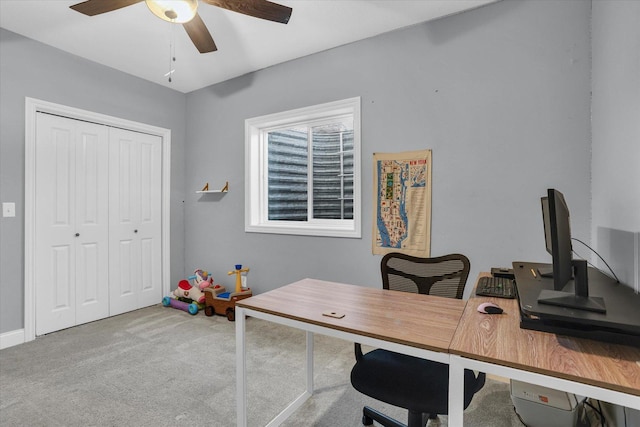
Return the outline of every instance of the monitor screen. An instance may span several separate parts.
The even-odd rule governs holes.
[[[551,255],[553,254],[551,233],[550,229],[549,210],[548,197],[546,196],[541,198],[544,231],[545,243],[547,252]]]
[[[553,189],[548,189],[547,195],[548,217],[545,219],[544,210],[545,202],[542,203],[546,245],[548,250],[552,256],[554,289],[559,291],[562,290],[572,277],[572,251],[569,210],[563,195],[560,191]]]

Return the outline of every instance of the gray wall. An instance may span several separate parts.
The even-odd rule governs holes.
[[[17,218],[0,218],[0,333],[22,328],[24,152],[24,96],[28,96],[172,129],[172,283],[196,268],[209,269],[219,283],[233,284],[227,273],[238,262],[250,267],[249,284],[259,293],[306,276],[379,287],[378,256],[371,255],[372,153],[432,148],[433,152],[433,255],[457,251],[467,254],[472,260],[472,281],[478,271],[519,259],[549,261],[543,242],[539,197],[551,186],[563,190],[571,209],[574,235],[586,241],[595,240],[598,227],[638,230],[638,224],[602,216],[595,207],[605,195],[598,186],[610,189],[613,175],[622,176],[626,184],[615,188],[614,200],[624,208],[638,209],[637,167],[612,171],[609,165],[638,154],[638,144],[625,145],[625,134],[617,131],[620,121],[629,127],[640,98],[631,91],[638,88],[638,72],[615,85],[616,93],[599,104],[597,91],[624,67],[603,66],[612,42],[621,49],[617,63],[634,50],[622,41],[638,39],[638,26],[625,20],[626,13],[637,13],[637,2],[621,2],[627,9],[617,18],[606,14],[618,9],[594,1],[594,101],[593,222],[591,218],[590,36],[591,4],[587,1],[506,1],[282,64],[185,95],[84,60],[0,29],[0,202],[13,201],[17,203]],[[362,96],[363,154],[363,239],[345,239],[244,233],[244,120],[250,117],[355,96]],[[207,181],[220,188],[227,179],[232,190],[224,196],[201,198],[194,193]],[[637,143],[640,130],[631,125],[629,135]],[[595,152],[607,152],[607,164]]]
[[[311,277],[379,287],[379,256],[371,255],[372,154],[429,148],[433,150],[432,256],[459,251],[471,257],[471,284],[478,272],[493,266],[509,266],[515,259],[551,261],[545,250],[539,198],[552,186],[564,192],[571,209],[574,234],[590,241],[590,2],[580,1],[503,1],[475,10],[312,55],[190,93],[187,97],[187,157],[185,215],[185,269],[206,268],[220,284],[232,285],[227,273],[237,262],[250,267],[249,284],[259,293],[305,277]],[[244,233],[244,122],[247,118],[357,96],[362,97],[363,239],[345,239]],[[228,179],[231,192],[221,197],[201,198],[194,193],[206,182],[220,187]]]
[[[23,289],[24,263],[24,162],[25,96],[171,129],[172,133],[171,268],[172,283],[184,276],[183,251],[184,239],[183,234],[184,158],[186,95],[77,57],[0,28],[0,202],[16,202],[16,218],[0,218],[0,333],[23,329],[24,296]]]
[[[640,289],[640,197],[640,1],[609,1],[599,0],[593,2],[593,19],[592,54],[593,60],[592,83],[593,88],[592,111],[592,241],[596,250],[607,260],[622,282]],[[600,268],[606,268],[601,262]]]

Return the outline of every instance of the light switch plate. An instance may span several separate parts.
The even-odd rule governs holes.
[[[4,202],[3,201],[2,206],[3,217],[15,217],[15,203],[11,202]]]

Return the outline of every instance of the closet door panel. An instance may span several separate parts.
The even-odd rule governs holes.
[[[36,263],[39,267],[35,288],[36,331],[38,335],[65,328],[75,325],[75,285],[73,271],[75,267],[74,259],[75,231],[73,226],[74,212],[72,208],[74,201],[74,193],[71,176],[75,167],[74,146],[75,131],[72,123],[58,120],[53,116],[39,114],[36,121],[38,139],[36,149],[36,173],[35,182],[36,190],[35,207],[36,211],[35,228],[38,239],[35,251]]]
[[[109,204],[110,216],[110,289],[111,311],[112,315],[155,304],[161,300],[161,197],[161,138],[145,134],[118,129],[110,129],[110,200]]]
[[[140,240],[141,263],[140,274],[141,289],[139,301],[140,307],[156,304],[161,300],[161,228],[162,224],[161,217],[161,164],[162,146],[160,137],[143,134],[139,134],[140,152],[140,191],[139,204],[140,220],[137,234]]]
[[[79,324],[104,318],[109,315],[108,268],[108,251],[109,235],[108,212],[108,127],[78,121],[78,142],[76,146],[75,209],[77,240],[76,303],[77,310],[76,323]]]
[[[36,121],[37,140],[35,153],[36,161],[35,231],[37,242],[35,253],[36,263],[40,268],[35,286],[36,334],[43,334],[101,318],[108,312],[108,300],[106,291],[108,229],[107,214],[108,172],[106,164],[107,134],[106,127],[41,113],[37,114]]]
[[[110,185],[109,216],[110,228],[110,255],[109,260],[110,282],[110,314],[114,315],[133,310],[138,308],[138,296],[141,286],[137,276],[137,271],[140,265],[140,257],[139,240],[136,232],[139,214],[139,198],[140,194],[139,161],[140,153],[139,146],[135,140],[135,133],[117,129],[111,129],[109,137]]]

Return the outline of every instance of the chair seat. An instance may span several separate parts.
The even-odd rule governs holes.
[[[351,381],[354,388],[364,394],[381,401],[416,412],[439,414],[448,414],[449,368],[447,364],[431,361],[382,349],[376,349],[365,354],[356,363],[351,372]],[[469,405],[477,386],[477,379],[472,371],[465,370],[464,375],[465,387],[464,408]]]

